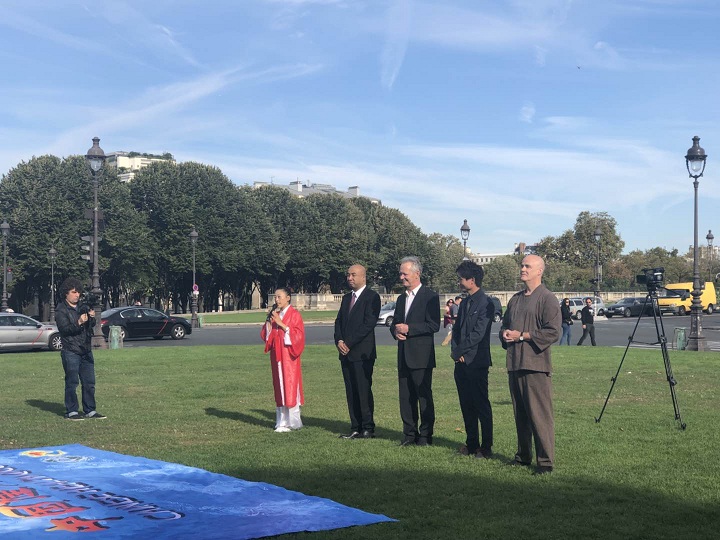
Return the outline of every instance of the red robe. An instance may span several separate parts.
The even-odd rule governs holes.
[[[282,320],[283,324],[289,327],[292,345],[285,345],[285,331],[272,322],[269,340],[267,336],[267,324],[262,325],[261,336],[265,343],[265,353],[270,352],[272,374],[275,400],[278,407],[284,406],[290,408],[299,404],[304,406],[304,398],[301,369],[301,357],[305,344],[304,324],[300,314],[290,305],[286,310]]]

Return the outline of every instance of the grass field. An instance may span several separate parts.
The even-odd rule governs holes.
[[[595,423],[619,363],[622,349],[564,347],[555,349],[556,471],[551,475],[533,476],[530,469],[506,466],[515,452],[515,436],[502,350],[492,349],[497,363],[491,370],[491,396],[495,419],[495,459],[482,461],[455,454],[464,437],[451,364],[442,348],[434,380],[437,416],[434,447],[401,448],[394,347],[381,347],[375,373],[377,439],[348,441],[336,437],[349,429],[342,379],[333,347],[309,346],[303,358],[306,405],[303,409],[304,429],[288,434],[273,433],[274,407],[268,362],[260,346],[168,347],[96,352],[98,409],[110,418],[103,421],[68,422],[62,418],[63,375],[58,353],[0,354],[4,374],[0,382],[2,415],[1,448],[21,448],[74,443],[193,466],[246,479],[271,483],[398,519],[397,523],[297,535],[293,538],[334,539],[544,538],[549,539],[608,538],[718,538],[720,531],[720,466],[718,461],[720,410],[720,357],[715,353],[672,352],[671,360],[678,384],[677,395],[687,430],[677,428],[660,351],[630,350],[602,421]]]

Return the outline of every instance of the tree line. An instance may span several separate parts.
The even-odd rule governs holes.
[[[355,262],[367,266],[371,282],[390,291],[397,285],[399,259],[412,253],[425,261],[425,278],[429,285],[441,290],[456,290],[455,267],[464,254],[458,238],[435,233],[426,235],[399,210],[371,203],[368,198],[347,198],[333,194],[318,194],[299,199],[280,187],[266,186],[257,189],[235,185],[216,167],[190,162],[178,164],[158,162],[139,171],[130,183],[119,182],[116,170],[107,166],[99,177],[99,203],[103,217],[99,254],[100,278],[104,304],[118,305],[122,300],[149,299],[162,309],[187,310],[192,283],[192,246],[188,235],[193,228],[199,233],[195,247],[197,283],[201,292],[201,310],[217,310],[219,296],[231,297],[231,309],[249,308],[254,287],[265,299],[277,286],[288,286],[299,292],[342,292],[346,268]],[[48,155],[22,162],[3,176],[0,185],[0,211],[11,227],[8,244],[8,267],[13,270],[11,308],[22,309],[37,299],[46,306],[50,300],[51,268],[50,247],[57,251],[54,261],[55,285],[69,275],[89,281],[91,266],[81,258],[81,236],[92,235],[93,225],[89,210],[93,205],[93,187],[83,156],[74,156],[64,159]]]
[[[100,280],[105,302],[114,305],[138,299],[149,299],[162,309],[188,310],[188,296],[192,288],[192,246],[188,235],[193,228],[199,233],[196,245],[196,280],[201,292],[201,311],[217,310],[219,297],[231,298],[228,309],[250,308],[253,291],[257,288],[264,299],[278,286],[287,286],[298,292],[341,292],[345,284],[345,270],[354,262],[367,266],[369,282],[389,292],[398,287],[398,263],[403,256],[416,255],[424,261],[424,283],[442,292],[457,292],[456,266],[463,259],[463,246],[455,235],[425,234],[399,210],[375,204],[365,197],[347,198],[334,194],[315,194],[301,199],[278,187],[235,186],[217,167],[191,162],[180,163],[159,162],[139,171],[130,183],[119,182],[116,169],[106,166],[99,178],[99,203],[104,216],[99,247]],[[69,275],[89,281],[91,266],[81,258],[81,237],[93,234],[91,214],[85,211],[93,206],[93,189],[84,156],[73,156],[63,159],[48,155],[22,162],[3,176],[0,185],[0,212],[12,227],[7,238],[9,268],[13,271],[10,306],[20,311],[37,299],[42,306],[49,306],[51,277],[50,247],[57,252],[54,262],[55,286]],[[693,265],[676,251],[657,248],[620,255],[624,246],[614,219],[606,213],[581,212],[573,228],[556,237],[543,237],[533,249],[547,261],[545,281],[552,290],[592,290],[595,259],[599,255],[603,270],[602,290],[629,290],[635,288],[635,277],[642,268],[663,266],[668,282],[690,280]],[[489,290],[515,290],[519,287],[518,266],[522,255],[507,255],[485,265],[485,288]],[[704,278],[720,268],[703,267]],[[602,233],[599,245],[593,238],[597,228]]]
[[[567,230],[557,237],[545,236],[533,248],[533,252],[543,257],[546,262],[546,269],[543,280],[550,289],[556,291],[592,291],[596,287],[591,281],[595,276],[595,260],[599,260],[602,271],[601,290],[620,291],[645,290],[645,286],[636,284],[636,277],[646,268],[665,268],[665,283],[692,282],[693,268],[691,253],[682,254],[676,249],[668,250],[661,247],[655,247],[644,251],[636,250],[626,254],[621,254],[625,244],[618,233],[616,219],[604,212],[592,213],[585,211],[579,214],[573,228]],[[485,266],[485,288],[492,290],[516,290],[519,286],[518,268],[522,255],[509,255],[496,259]],[[700,266],[702,281],[713,281],[716,274],[720,269],[720,262],[704,259]],[[597,241],[595,237],[596,231],[600,233]]]

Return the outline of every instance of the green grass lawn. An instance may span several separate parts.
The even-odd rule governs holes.
[[[446,350],[438,348],[440,366],[434,376],[437,417],[434,447],[401,448],[394,347],[380,347],[374,382],[378,439],[345,441],[336,435],[349,429],[343,384],[334,347],[309,346],[303,358],[306,403],[303,409],[304,430],[287,434],[273,433],[274,406],[268,361],[260,346],[170,347],[96,352],[98,409],[110,418],[102,421],[69,422],[62,418],[63,375],[58,353],[3,354],[0,399],[3,413],[0,448],[20,448],[77,443],[102,449],[180,463],[246,479],[271,483],[395,518],[400,522],[293,536],[297,538],[332,539],[546,538],[551,539],[608,538],[717,538],[720,534],[720,433],[720,356],[716,353],[671,352],[678,398],[687,430],[677,428],[660,351],[630,350],[601,424],[595,423],[622,355],[622,348],[555,347],[556,470],[552,475],[532,476],[532,470],[507,466],[515,451],[515,433],[502,350],[493,348],[496,365],[491,370],[491,397],[495,420],[495,459],[482,461],[455,454],[464,437],[450,359],[445,358]]]

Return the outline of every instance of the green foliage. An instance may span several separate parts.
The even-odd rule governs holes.
[[[88,446],[198,467],[251,481],[266,482],[398,519],[397,523],[292,535],[304,539],[350,539],[525,538],[561,540],[623,538],[716,538],[720,526],[717,448],[720,444],[720,380],[715,353],[672,352],[679,401],[688,430],[678,429],[659,351],[631,349],[601,422],[595,423],[621,356],[616,348],[562,347],[553,350],[556,442],[556,471],[550,476],[533,476],[531,469],[506,466],[516,451],[516,435],[501,348],[492,346],[494,361],[489,377],[495,439],[493,460],[477,460],[455,454],[465,439],[450,359],[439,357],[433,380],[437,416],[433,447],[399,449],[402,427],[397,408],[396,347],[379,347],[373,383],[378,439],[349,441],[336,438],[349,429],[343,381],[334,346],[308,346],[303,357],[306,403],[301,414],[306,427],[296,433],[274,434],[275,411],[267,357],[260,346],[167,347],[96,351],[98,407],[108,420],[71,423],[63,419],[62,370],[57,353],[3,354],[4,377],[0,381],[0,404],[6,412],[0,442],[2,448],[28,448],[80,443]]]

